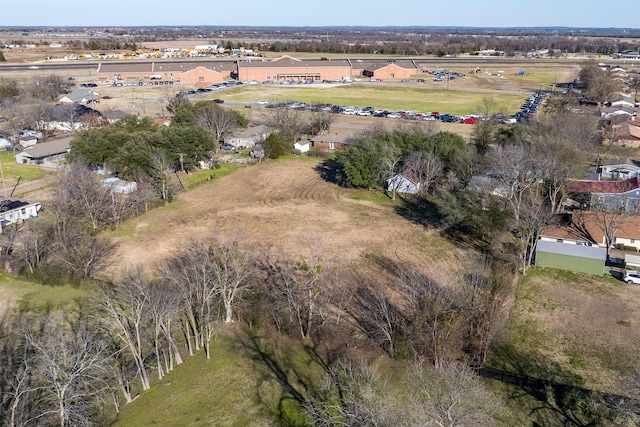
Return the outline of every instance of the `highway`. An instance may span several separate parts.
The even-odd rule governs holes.
[[[111,61],[91,60],[76,60],[24,63],[0,63],[0,72],[5,71],[32,71],[37,69],[45,71],[64,70],[97,70],[100,62],[129,64],[133,63],[138,64],[147,64],[164,62],[183,63],[188,63],[199,62],[203,66],[225,63],[235,63],[238,59],[233,58],[225,59],[204,59],[193,58],[189,59],[170,59]],[[412,59],[418,62],[422,65],[428,64],[434,67],[462,65],[476,66],[485,63],[493,66],[502,65],[526,64],[531,67],[538,63],[547,65],[550,63],[567,63],[580,62],[574,59],[565,59],[539,60],[533,61],[522,58],[488,57],[472,56],[474,57],[454,58],[449,57],[437,58],[429,57],[403,58],[404,59]],[[379,61],[398,59],[397,57],[393,58],[375,57],[377,58],[365,58],[361,60],[367,62],[372,59]],[[359,58],[350,58],[352,62],[358,62]]]

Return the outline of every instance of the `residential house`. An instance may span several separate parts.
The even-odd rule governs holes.
[[[613,145],[637,148],[640,147],[640,121],[636,120],[628,120],[623,123],[612,128],[611,141]]]
[[[272,131],[272,129],[265,125],[257,125],[233,132],[232,134],[224,136],[224,142],[238,148],[242,148],[253,147],[258,143],[266,139]]]
[[[610,220],[602,221],[602,215],[589,211],[574,211],[571,225],[567,226],[548,227],[544,229],[540,240],[562,243],[570,245],[587,246],[597,246],[606,249],[606,237],[602,229],[604,223],[610,222]],[[640,251],[640,217],[631,215],[627,215],[617,220],[620,225],[615,232],[611,243],[611,247],[636,251]]]
[[[0,198],[0,234],[6,226],[15,223],[21,223],[25,220],[38,217],[38,212],[43,209],[40,203],[33,203],[13,198]]]
[[[9,139],[2,137],[0,137],[0,149],[9,150],[10,150],[13,148],[13,144],[9,141]]]
[[[116,177],[109,177],[111,178],[106,178],[100,181],[100,186],[104,188],[109,188],[113,194],[129,194],[137,191],[137,183],[132,181],[127,181],[120,179]]]
[[[565,183],[565,190],[571,199],[576,200],[584,209],[589,205],[600,205],[604,207],[613,209],[623,206],[627,212],[637,212],[640,207],[640,177],[636,176],[623,181],[569,181]]]
[[[640,160],[630,159],[626,158],[624,159],[615,159],[609,160],[604,164],[598,168],[599,177],[604,180],[624,180],[640,176]]]
[[[609,103],[610,103],[611,107],[619,107],[632,109],[635,108],[636,104],[633,98],[629,96],[621,95],[617,95],[613,97],[612,98]]]
[[[626,107],[614,106],[612,107],[600,107],[599,111],[600,117],[608,119],[614,116],[619,115],[634,116],[637,114],[634,108]]]
[[[400,173],[387,180],[386,181],[388,191],[394,191],[398,193],[412,194],[416,194],[420,191],[421,187],[421,183],[416,179],[409,174],[405,173],[404,174]]]
[[[88,88],[77,88],[72,92],[68,94],[61,95],[58,99],[58,103],[63,104],[85,104],[93,103],[98,100],[98,94],[90,89]]]
[[[68,151],[69,153],[71,137],[59,139],[36,144],[28,147],[16,154],[16,163],[21,164],[31,164],[57,166],[57,162],[66,157]]]
[[[488,194],[499,197],[506,198],[511,194],[511,189],[501,180],[490,174],[485,175],[478,175],[472,176],[468,186],[468,188],[479,193]]]
[[[52,131],[57,130],[68,132],[89,128],[92,123],[98,124],[102,119],[102,114],[97,110],[88,107],[82,104],[62,104],[56,106],[52,109],[51,118],[47,123],[41,123],[41,128]]]
[[[335,133],[330,133],[328,134],[318,135],[310,139],[313,147],[320,151],[342,151],[350,144],[349,139],[353,137],[353,134]]]

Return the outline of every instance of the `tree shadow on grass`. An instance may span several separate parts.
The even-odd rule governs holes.
[[[249,330],[245,330],[243,334],[238,334],[236,343],[241,350],[253,363],[258,378],[255,389],[257,402],[282,426],[302,426],[306,424],[302,408],[306,401],[307,395],[314,390],[314,385],[321,376],[326,372],[336,356],[331,351],[327,351],[317,346],[296,344],[289,342],[277,342],[270,337],[258,335]]]
[[[339,162],[335,159],[327,159],[322,162],[316,166],[316,170],[320,175],[322,179],[328,182],[340,185],[341,183],[339,176],[339,170],[340,166]]]
[[[435,227],[440,225],[441,218],[436,204],[431,201],[421,199],[411,196],[397,196],[401,198],[401,203],[394,207],[396,214],[416,224],[426,227]]]
[[[602,403],[623,397],[605,394],[583,388],[584,381],[582,377],[563,368],[557,363],[538,353],[520,353],[508,346],[493,348],[488,368],[479,368],[479,374],[483,377],[501,381],[512,386],[509,398],[522,403],[528,396],[537,403],[531,407],[529,416],[533,426],[550,426],[555,425],[584,427],[602,425],[609,415],[607,405]]]

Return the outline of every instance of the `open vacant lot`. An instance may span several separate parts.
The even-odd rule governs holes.
[[[368,254],[383,255],[420,266],[429,271],[438,270],[438,261],[450,264],[462,263],[466,251],[457,248],[440,237],[437,229],[409,221],[396,213],[402,201],[376,203],[361,199],[370,196],[380,198],[378,193],[359,191],[351,192],[323,179],[317,169],[319,163],[313,160],[291,159],[251,166],[180,195],[177,201],[126,223],[124,229],[113,232],[119,246],[119,266],[139,264],[151,266],[177,251],[191,240],[205,238],[212,235],[217,231],[238,236],[249,246],[264,253],[283,254],[293,260],[309,252],[310,248],[320,248],[323,258],[346,264],[356,265]]]

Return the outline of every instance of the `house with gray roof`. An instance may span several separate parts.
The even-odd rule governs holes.
[[[46,164],[53,166],[59,161],[65,158],[70,149],[71,136],[66,138],[58,139],[36,144],[26,148],[20,152],[16,154],[16,163],[21,164],[35,164],[39,165]]]
[[[98,94],[90,89],[88,88],[77,88],[72,92],[68,94],[61,95],[58,100],[58,103],[63,104],[87,104],[98,100]]]
[[[224,136],[224,142],[238,148],[244,148],[253,147],[267,138],[273,129],[265,125],[256,125],[258,126],[253,126],[232,133],[232,134]]]

